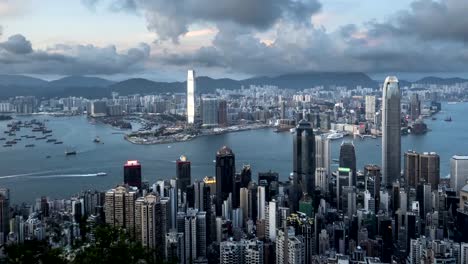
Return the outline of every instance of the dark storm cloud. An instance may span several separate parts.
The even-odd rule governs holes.
[[[0,49],[3,49],[9,52],[16,54],[27,54],[32,52],[33,50],[32,49],[31,42],[27,40],[24,36],[18,34],[16,35],[10,36],[7,41],[3,42],[0,42]]]
[[[33,50],[29,41],[23,35],[16,35],[11,37],[6,41],[0,43],[0,65],[5,66],[0,68],[0,74],[7,73],[52,74],[75,75],[98,74],[110,74],[125,73],[142,69],[145,62],[149,59],[150,53],[150,47],[146,44],[141,44],[124,52],[118,52],[114,46],[110,46],[102,48],[91,45],[71,45],[59,44],[44,50]]]
[[[114,0],[110,6],[117,6],[117,10],[141,11],[146,16],[148,29],[157,33],[159,40],[165,40],[170,39],[177,43],[179,36],[188,32],[189,26],[195,23],[207,23],[231,22],[243,26],[263,30],[269,29],[272,25],[282,18],[299,22],[310,22],[310,16],[319,10],[321,6],[317,0],[174,0],[170,1],[164,0]],[[88,7],[90,3],[95,4],[100,0],[83,0]]]
[[[417,36],[424,40],[459,41],[468,42],[468,3],[463,0],[443,0],[439,1],[427,0],[419,0],[413,2],[409,10],[398,12],[386,22],[380,23],[375,22],[369,23],[374,35],[398,35]]]

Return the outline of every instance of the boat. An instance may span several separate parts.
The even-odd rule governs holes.
[[[0,141],[2,141],[6,140],[6,138],[0,138]]]
[[[48,159],[52,157],[49,155],[45,157]]]
[[[52,130],[43,130],[42,132],[43,134],[47,134],[52,133]]]
[[[291,128],[290,131],[290,133],[295,133],[296,129],[297,128]]]
[[[7,141],[6,144],[15,144],[18,142],[14,141]]]
[[[55,142],[58,140],[54,139],[49,139],[45,142]]]
[[[3,147],[12,147],[12,145],[10,144],[4,144]]]
[[[334,132],[336,133],[329,134],[327,137],[327,139],[332,140],[343,138],[345,136],[341,133]]]
[[[63,142],[61,141],[56,141],[58,142],[54,142],[54,144],[63,144]]]
[[[100,172],[95,175],[97,176],[105,176],[108,174],[104,172]]]
[[[98,143],[102,142],[101,141],[99,137],[96,137],[93,141],[93,142]]]
[[[445,118],[444,121],[449,122],[453,121],[451,120],[453,119],[449,116]]]
[[[24,146],[27,148],[30,147],[35,147],[35,145],[33,144],[29,144]]]
[[[430,118],[433,120],[437,120],[437,118],[435,117]]]
[[[66,156],[75,155],[78,153],[74,150],[66,150],[65,153]]]

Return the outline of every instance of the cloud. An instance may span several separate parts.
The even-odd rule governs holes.
[[[147,21],[147,25],[148,29],[156,33],[159,40],[171,40],[177,43],[180,36],[188,32],[190,26],[199,23],[211,23],[215,24],[229,22],[242,26],[252,28],[259,30],[266,30],[270,28],[277,22],[282,19],[293,20],[297,22],[305,22],[310,23],[310,18],[312,14],[317,12],[321,7],[320,3],[316,0],[207,0],[176,0],[172,1],[162,0],[115,0],[110,3],[111,9],[118,10],[126,10],[132,12],[141,11],[144,15]],[[99,0],[82,0],[88,6],[95,6]]]
[[[33,50],[32,49],[31,42],[27,40],[24,36],[18,34],[16,35],[10,36],[7,41],[0,43],[0,48],[2,48],[6,51],[16,54],[27,54],[32,52]]]
[[[78,45],[58,44],[43,50],[33,50],[31,44],[23,35],[15,35],[10,37],[4,42],[0,42],[0,65],[1,73],[18,74],[47,74],[70,75],[94,75],[99,74],[108,75],[122,73],[128,73],[143,70],[145,62],[150,58],[150,47],[146,44],[141,44],[124,52],[117,51],[116,47],[112,45],[105,47],[97,47],[93,45]]]
[[[384,22],[371,22],[372,33],[377,36],[392,34],[393,35],[416,36],[424,40],[455,41],[459,41],[468,42],[468,5],[466,1],[458,0],[443,0],[439,1],[429,0],[418,0],[411,3],[411,9],[398,12],[388,20]]]

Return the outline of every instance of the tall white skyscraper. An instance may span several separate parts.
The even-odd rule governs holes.
[[[265,212],[266,194],[266,190],[264,186],[258,186],[258,198],[257,202],[258,218],[260,220],[264,220],[265,218]]]
[[[401,97],[398,79],[394,76],[390,76],[385,79],[383,87],[382,110],[382,185],[389,186],[395,181],[400,178],[401,170],[401,123],[400,119],[401,111],[400,99]]]
[[[187,123],[189,124],[193,124],[195,119],[195,114],[196,102],[195,98],[196,86],[196,79],[195,72],[194,70],[190,70],[188,71],[187,82]]]
[[[325,170],[326,175],[330,175],[331,157],[331,153],[330,140],[325,137],[327,136],[321,135],[316,135],[315,137],[315,141],[316,163],[316,168],[324,168]]]
[[[374,96],[366,96],[365,99],[365,117],[367,121],[374,121],[376,110],[376,97]]]
[[[468,156],[460,156],[456,155],[451,158],[451,167],[450,184],[453,189],[458,193],[465,186],[468,179]]]

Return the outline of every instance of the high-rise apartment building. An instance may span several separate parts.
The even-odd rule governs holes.
[[[392,75],[386,78],[383,86],[382,109],[382,185],[389,187],[394,182],[400,178],[401,170],[401,111],[400,99],[401,97],[398,79]]]
[[[187,123],[190,124],[194,124],[196,111],[196,101],[195,97],[196,89],[196,79],[195,72],[194,70],[190,70],[188,71],[187,82]]]
[[[137,199],[138,191],[130,188],[127,188],[123,186],[119,186],[114,189],[107,191],[105,195],[105,203],[104,207],[105,215],[105,222],[111,226],[123,228],[127,230],[131,235],[135,235],[135,200]]]
[[[10,210],[10,196],[9,189],[5,188],[0,188],[0,245],[2,245],[5,243],[7,235],[9,234]]]
[[[370,95],[365,97],[365,117],[367,121],[374,122],[375,115],[376,111],[376,97],[374,96],[370,96]]]

